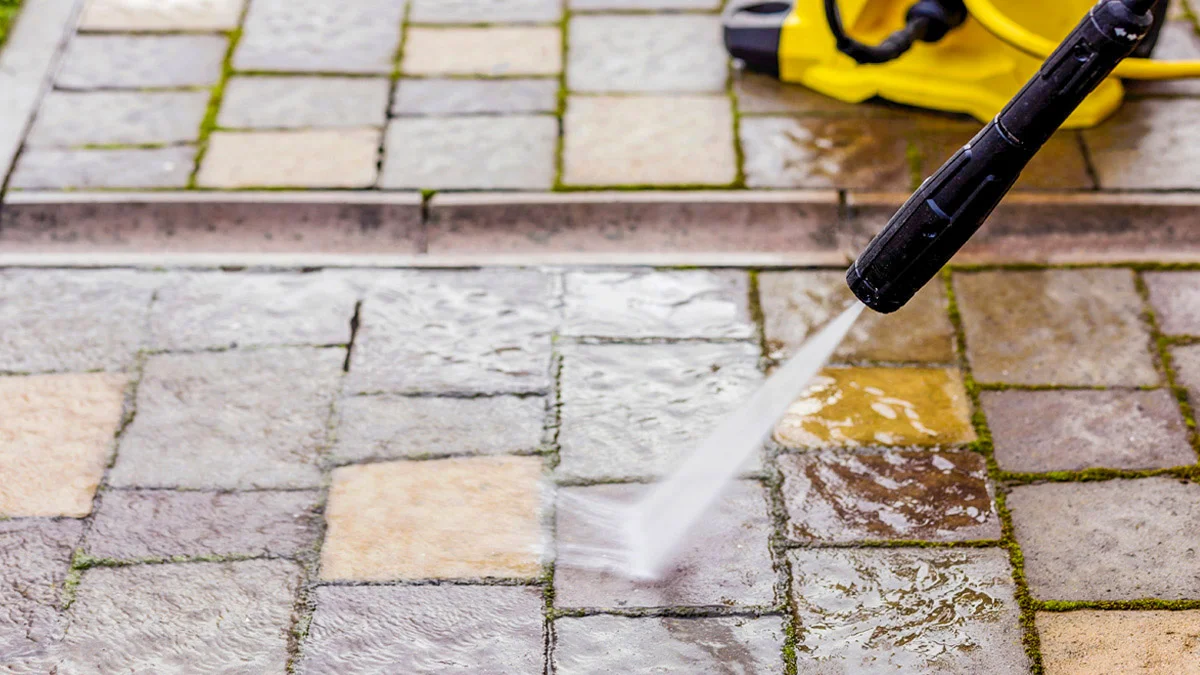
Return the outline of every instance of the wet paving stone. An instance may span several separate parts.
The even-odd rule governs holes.
[[[168,3],[151,3],[144,0],[91,0],[85,6],[79,26],[80,30],[95,31],[147,32],[154,31],[227,31],[237,28],[245,0],[174,0]]]
[[[999,539],[1001,531],[987,479],[987,468],[983,456],[970,452],[887,451],[877,454],[850,454],[826,451],[818,454],[782,455],[777,460],[784,477],[783,496],[788,515],[787,535],[796,541],[843,543],[890,540],[953,541]]]
[[[29,190],[169,188],[186,188],[195,165],[196,148],[191,146],[171,146],[163,148],[141,149],[90,149],[58,150],[54,149],[32,150],[21,154],[10,180],[10,188]]]
[[[557,321],[550,310],[552,287],[550,278],[535,271],[486,270],[471,272],[436,272],[400,274],[384,277],[366,297],[360,315],[361,323],[352,355],[347,390],[354,393],[381,392],[412,393],[445,392],[506,393],[544,391],[550,387],[551,332]]]
[[[203,35],[136,36],[126,35],[78,35],[70,40],[56,77],[56,86],[67,89],[123,89],[205,87],[217,84],[222,74],[222,64],[229,42],[225,36]]]
[[[1200,189],[1200,169],[1194,151],[1196,130],[1187,122],[1200,116],[1200,99],[1149,99],[1128,101],[1108,120],[1096,128],[1084,130],[1083,134],[1101,188],[1135,190]]]
[[[562,14],[562,2],[558,0],[411,0],[411,9],[408,20],[415,23],[457,23],[476,24],[480,23],[531,22],[550,23],[560,21]]]
[[[83,545],[84,552],[92,557],[121,560],[163,559],[178,556],[294,556],[315,541],[317,515],[313,512],[319,496],[316,491],[256,492],[241,493],[152,490],[110,490],[103,493]]]
[[[554,672],[560,675],[579,675],[595,673],[707,673],[729,675],[746,673],[783,675],[785,669],[781,654],[784,638],[782,622],[778,617],[675,618],[667,617],[637,618],[601,615],[575,618],[562,618],[555,622]]]
[[[564,276],[565,294],[564,335],[624,338],[751,338],[756,334],[748,310],[748,277],[740,272],[690,271],[660,272],[635,270],[619,272],[570,272]]]
[[[500,117],[494,116],[396,119],[388,126],[385,143],[385,157],[380,181],[381,187],[396,189],[511,189],[548,190],[553,186],[555,175],[555,152],[559,130],[558,120],[548,115],[513,115]]]
[[[931,283],[924,288],[901,310],[889,315],[866,312],[858,320],[834,355],[834,362],[898,362],[951,363],[955,360],[954,331],[949,319],[947,298],[943,284]],[[770,357],[784,360],[822,327],[837,316],[853,299],[842,272],[763,272],[758,275],[759,298],[764,316],[764,328]]]
[[[245,129],[271,129],[381,127],[385,125],[390,83],[386,78],[291,77],[255,77],[233,77],[226,84],[217,123],[222,128]]]
[[[708,607],[763,607],[775,604],[774,587],[777,578],[772,566],[769,543],[772,528],[763,486],[753,481],[737,481],[728,488],[705,521],[696,527],[661,580],[653,582],[631,580],[626,576],[586,566],[595,559],[578,555],[577,551],[610,551],[616,546],[611,533],[598,525],[591,507],[597,505],[630,503],[642,495],[647,486],[630,484],[559,489],[557,515],[557,562],[554,580],[556,606],[561,608]]]
[[[1200,572],[1196,564],[1200,525],[1200,485],[1165,477],[1083,483],[1054,483],[1015,487],[1007,497],[1007,506],[1012,511],[1016,537],[1024,553],[1025,571],[1032,594],[1041,600],[1132,600],[1144,598],[1177,599],[1200,599]]]
[[[346,0],[333,4],[318,0],[253,0],[245,19],[243,35],[233,56],[233,68],[243,71],[301,72],[390,74],[393,68],[393,60],[400,42],[400,33],[405,4],[388,0]]]
[[[231,490],[316,487],[321,479],[316,456],[325,443],[326,423],[342,374],[345,349],[283,348],[154,356],[147,360],[137,394],[137,414],[121,438],[117,461],[108,478],[112,486]]]
[[[123,375],[98,373],[8,377],[0,377],[0,477],[0,517],[43,516],[85,517],[92,511],[92,500],[112,453],[114,436],[121,421],[127,377]]]
[[[332,673],[355,675],[382,672],[403,663],[405,673],[413,675],[439,675],[451,671],[497,674],[535,674],[543,671],[543,596],[539,587],[495,587],[440,585],[436,586],[395,586],[321,587],[316,590],[316,610],[297,670],[301,675]]]
[[[27,147],[69,147],[100,144],[162,144],[196,142],[211,95],[206,91],[164,92],[74,92],[50,91],[44,100],[25,142]]]
[[[1167,335],[1200,335],[1200,272],[1180,272],[1176,273],[1147,273],[1144,277],[1151,301],[1160,330]]]
[[[758,350],[750,343],[717,344],[562,345],[560,459],[557,471],[559,479],[598,480],[645,478],[663,474],[684,451],[690,450],[750,395],[763,379],[757,368]],[[759,464],[756,458],[748,468],[752,470]]]
[[[1013,190],[1090,190],[1095,188],[1079,139],[1075,132],[1067,131],[1052,136],[1024,169]],[[934,173],[939,167],[978,133],[982,125],[974,122],[960,123],[937,122],[933,124],[919,124],[914,139],[922,179]]]
[[[715,93],[724,91],[728,74],[728,56],[722,44],[720,19],[716,16],[698,15],[657,15],[618,16],[582,15],[572,18],[568,27],[570,46],[567,68],[567,87],[572,92],[612,93],[623,92],[664,92]]]
[[[302,571],[294,562],[258,560],[229,563],[201,563],[181,565],[145,565],[112,568],[96,567],[85,572],[69,611],[70,629],[64,643],[63,660],[57,672],[66,675],[101,672],[208,673],[250,674],[284,671],[288,660],[288,637],[293,621],[293,599]]]
[[[487,76],[556,75],[562,71],[562,56],[561,29],[555,26],[519,27],[490,27],[453,28],[412,27],[408,29],[401,69],[404,75],[464,75]]]
[[[379,129],[352,128],[280,131],[234,132],[214,132],[209,139],[209,147],[196,178],[199,187],[227,189],[289,187],[302,188],[368,188],[374,186],[377,176],[378,151],[381,133]],[[311,161],[313,157],[322,157],[320,162]]]
[[[0,520],[0,670],[17,674],[54,672],[59,642],[66,628],[66,622],[59,610],[62,600],[62,590],[74,549],[82,532],[83,522],[75,520],[20,519],[16,520]]]
[[[468,80],[460,79],[416,79],[406,78],[399,81],[396,87],[392,112],[396,115],[460,115],[494,113],[514,114],[533,113],[553,113],[557,109],[559,82],[550,78],[534,79]]]
[[[904,192],[912,187],[913,177],[907,156],[908,137],[912,132],[912,122],[901,119],[848,119],[773,117],[748,117],[740,122],[740,138],[745,157],[744,169],[748,186],[763,188],[844,188]]]
[[[477,457],[408,462],[379,463],[335,469],[326,515],[328,526],[321,555],[321,577],[326,580],[377,581],[409,579],[498,578],[534,578],[542,574],[541,459],[530,457]]]
[[[1001,383],[1031,385],[1118,386],[1156,385],[1160,380],[1153,363],[1149,333],[1141,319],[1143,304],[1135,289],[1131,271],[1121,269],[1082,269],[1005,272],[956,273],[954,284],[966,334],[967,350],[975,378],[983,383]]]
[[[1092,468],[1105,468],[1138,470],[1171,467],[1194,463],[1197,457],[1188,440],[1187,430],[1174,396],[1167,390],[1143,391],[1009,391],[982,391],[981,400],[993,438],[995,457],[1001,469],[1016,472],[1074,471]]]
[[[792,593],[798,622],[796,654],[799,672],[820,675],[893,672],[914,673],[1028,673],[1029,663],[1023,649],[1019,615],[1007,554],[1002,549],[886,549],[864,550],[811,549],[789,551],[792,573]]]
[[[1036,619],[1040,642],[1040,649],[1047,673],[1066,675],[1116,675],[1166,673],[1181,675],[1200,675],[1200,611],[1105,611],[1083,610],[1068,612],[1039,612]]]
[[[976,437],[970,421],[969,401],[957,369],[933,368],[827,368],[819,375],[803,396],[794,403],[777,426],[774,435],[776,441],[788,448],[854,447],[868,445],[900,446],[905,445],[934,446],[972,442]]]

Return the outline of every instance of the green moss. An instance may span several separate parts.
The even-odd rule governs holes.
[[[1065,612],[1089,609],[1125,611],[1138,610],[1162,610],[1175,611],[1200,610],[1200,600],[1175,600],[1139,599],[1127,601],[1035,601],[1038,610],[1050,612]]]
[[[748,305],[751,318],[754,325],[760,351],[760,359],[765,361],[770,359],[770,351],[768,347],[765,326],[765,314],[761,302],[761,296],[759,282],[759,272],[751,269],[748,273]]]
[[[734,84],[734,71],[731,62],[727,74],[726,91],[730,100],[732,124],[732,135],[735,158],[735,176],[732,186],[738,188],[746,188],[745,164],[745,156],[740,134],[741,115],[739,103]]]
[[[1142,299],[1145,310],[1144,318],[1151,331],[1155,355],[1168,386],[1174,394],[1182,416],[1188,429],[1189,439],[1196,453],[1200,458],[1200,433],[1198,433],[1195,413],[1191,405],[1188,391],[1180,382],[1174,365],[1171,347],[1181,344],[1192,344],[1193,340],[1183,341],[1175,340],[1164,335],[1150,299],[1149,290],[1141,270],[1135,276],[1135,286]],[[1200,474],[1200,469],[1193,473]]]
[[[20,8],[21,0],[0,0],[0,48],[4,45],[11,27],[14,23]]]
[[[784,661],[785,675],[798,675],[798,660],[797,653],[798,633],[795,624],[795,620],[794,616],[788,616],[785,620],[785,638],[782,649],[782,654]]]
[[[1000,471],[997,475],[997,479],[1010,484],[1024,484],[1044,482],[1090,482],[1120,479],[1134,479],[1158,476],[1169,476],[1187,480],[1200,480],[1200,467],[1190,465],[1165,469],[1143,470],[1126,470],[1103,468],[1092,468],[1076,471],[1057,471],[1042,473],[1027,473]]]
[[[238,28],[227,33],[229,41],[227,51],[223,59],[221,76],[217,84],[213,87],[205,115],[202,120],[197,143],[197,150],[194,167],[187,186],[190,189],[195,189],[197,177],[204,157],[207,151],[209,138],[217,126],[217,119],[223,98],[226,85],[233,72],[232,61],[233,55],[242,35],[242,29]],[[243,18],[246,10],[243,8]]]
[[[563,181],[565,142],[565,118],[568,96],[568,89],[566,71],[569,49],[569,24],[572,12],[568,4],[564,2],[563,15],[560,22],[561,48],[561,66],[558,78],[559,86],[557,92],[556,109],[555,114],[557,118],[559,127],[555,145],[553,191],[564,190]]]
[[[922,169],[923,161],[923,156],[918,145],[910,139],[907,141],[905,154],[908,163],[910,183],[910,189],[915,190],[919,188],[924,178]]]

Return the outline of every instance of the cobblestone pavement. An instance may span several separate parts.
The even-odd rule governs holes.
[[[1118,266],[1097,268],[955,269],[895,316],[863,318],[817,384],[787,413],[761,455],[727,493],[665,582],[644,584],[553,563],[554,542],[587,545],[596,532],[557,503],[577,497],[631,498],[753,388],[848,297],[837,271],[773,269],[143,270],[6,269],[0,272],[0,626],[0,671],[18,673],[643,673],[1200,673],[1200,468],[1192,403],[1200,391],[1200,271]],[[418,5],[413,16],[446,16],[453,4]],[[543,5],[515,3],[539,18]]]

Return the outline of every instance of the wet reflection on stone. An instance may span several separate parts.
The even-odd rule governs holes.
[[[912,131],[912,123],[904,119],[860,119],[754,117],[741,120],[740,132],[745,158],[746,183],[751,187],[850,188],[891,191],[908,190],[912,182],[907,150],[907,135]]]

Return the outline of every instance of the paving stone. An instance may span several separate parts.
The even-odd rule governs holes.
[[[438,675],[450,671],[481,673],[540,673],[543,669],[543,599],[540,587],[493,587],[444,585],[436,586],[395,586],[321,587],[316,590],[316,610],[297,670],[298,674],[335,673],[350,675],[377,673],[401,663],[411,675]]]
[[[1014,272],[985,272],[954,275],[954,285],[966,333],[967,351],[975,378],[981,382],[1038,385],[1118,386],[1153,385],[1160,381],[1153,364],[1149,333],[1141,321],[1142,301],[1135,289],[1131,271],[1120,269],[1082,269]]]
[[[637,618],[601,615],[557,620],[555,624],[554,672],[560,675],[575,675],[595,673],[741,673],[781,674],[786,671],[781,656],[784,638],[782,623],[778,617],[675,618],[669,617],[653,617]]]
[[[367,188],[374,185],[377,172],[380,133],[378,129],[357,128],[349,129],[241,132],[215,132],[209,138],[209,147],[197,176],[197,184],[202,187],[217,188],[278,187],[325,188]]]
[[[597,522],[593,510],[585,505],[628,504],[641,495],[647,486],[631,484],[616,484],[560,489],[557,515],[558,558],[554,581],[557,608],[611,608],[706,606],[770,606],[775,604],[774,587],[777,578],[772,566],[769,543],[772,528],[763,487],[754,481],[738,481],[730,486],[714,507],[681,547],[672,565],[659,581],[635,581],[624,575],[583,565],[571,552],[581,549],[588,552],[616,550],[616,544]]]
[[[0,520],[0,669],[7,673],[50,673],[57,659],[57,647],[66,627],[66,621],[58,610],[62,600],[62,590],[74,550],[82,531],[82,522],[75,520],[21,519],[12,521]]]
[[[1187,388],[1193,405],[1200,401],[1200,345],[1172,347],[1171,353],[1172,363],[1176,376],[1178,384]]]
[[[246,0],[173,0],[169,2],[157,2],[153,0],[89,0],[85,6],[79,26],[80,30],[97,31],[147,32],[152,31],[226,31],[236,29]]]
[[[975,440],[969,402],[959,373],[956,369],[936,368],[864,368],[826,368],[778,423],[774,436],[776,441],[789,448],[852,447],[867,445],[902,446],[906,445],[931,446],[965,443]]]
[[[757,367],[758,350],[750,343],[715,344],[686,343],[637,345],[562,345],[561,388],[560,462],[556,471],[561,479],[604,480],[646,478],[661,475],[749,397],[763,379]],[[758,465],[757,458],[746,468],[753,471]]]
[[[380,184],[385,188],[448,189],[511,189],[548,190],[554,185],[555,153],[559,127],[556,119],[548,115],[514,115],[502,117],[405,118],[394,120],[388,127],[385,144],[386,150]]]
[[[653,9],[676,10],[715,10],[720,8],[722,4],[721,0],[568,0],[568,4],[573,11],[610,10],[648,10]]]
[[[468,80],[462,79],[418,79],[404,78],[397,83],[392,111],[396,115],[429,115],[541,113],[553,113],[557,109],[559,84],[556,79],[531,79]]]
[[[326,515],[328,526],[321,557],[321,578],[328,580],[379,581],[409,579],[484,578],[535,578],[542,572],[541,491],[541,459],[530,457],[474,457],[411,462],[403,461],[344,467],[335,470]]]
[[[32,150],[21,154],[10,180],[10,188],[35,190],[46,189],[185,188],[195,166],[196,148],[187,145],[152,149]]]
[[[1168,673],[1179,675],[1200,675],[1200,611],[1107,611],[1083,610],[1067,612],[1038,612],[1036,619],[1040,641],[1040,649],[1047,672],[1056,675],[1118,675]]]
[[[1090,190],[1095,188],[1079,139],[1075,132],[1067,131],[1055,135],[1046,143],[1024,170],[1013,188],[1017,190]],[[931,175],[947,160],[978,133],[982,125],[975,123],[951,124],[944,123],[934,126],[921,124],[913,141],[918,154],[921,178]]]
[[[84,543],[85,552],[94,557],[124,560],[156,559],[177,556],[291,556],[310,546],[316,539],[316,517],[313,511],[319,496],[316,491],[256,492],[241,493],[151,490],[110,490],[103,493]]]
[[[560,21],[562,14],[562,2],[558,0],[412,0],[409,21],[416,23],[464,23],[468,24],[518,22],[539,22],[550,23]]]
[[[1013,516],[1016,537],[1024,553],[1026,577],[1034,597],[1044,600],[1132,600],[1144,598],[1200,599],[1200,571],[1195,564],[1200,527],[1200,485],[1165,477],[1080,483],[1053,483],[1014,487],[1006,502]]]
[[[947,299],[943,283],[932,283],[923,288],[903,309],[891,314],[863,313],[833,356],[835,361],[847,361],[951,363],[955,360],[954,331],[949,319]],[[817,331],[843,311],[853,298],[842,272],[763,272],[758,275],[759,299],[764,316],[764,328],[770,356],[777,359],[787,358]]]
[[[392,72],[395,55],[399,46],[402,21],[406,3],[389,0],[344,0],[335,4],[320,0],[253,0],[243,26],[244,33],[233,56],[234,69],[245,71],[362,73],[387,75]]]
[[[381,459],[424,458],[441,456],[528,453],[542,448],[548,401],[542,397],[431,398],[382,395],[350,397],[340,401],[336,443],[331,453],[336,461],[353,462]]]
[[[572,17],[568,29],[570,44],[567,68],[567,88],[573,92],[682,92],[699,93],[724,91],[728,74],[728,55],[723,47],[720,17],[703,15],[682,15],[588,16]]]
[[[1194,20],[1181,16],[1177,18],[1168,16],[1168,20],[1161,29],[1151,58],[1158,61],[1200,60],[1200,39],[1197,35]],[[1121,82],[1130,96],[1167,95],[1200,96],[1200,83],[1193,79],[1178,79],[1176,80],[1126,80]],[[1173,8],[1182,9],[1182,2],[1172,2]]]
[[[1196,455],[1189,443],[1186,428],[1174,396],[1167,390],[1143,391],[1114,390],[1106,391],[1008,391],[982,391],[981,399],[993,437],[994,453],[1001,469],[1017,472],[1071,471],[1097,467],[1136,470],[1163,468],[1195,463]]]
[[[727,98],[722,96],[677,95],[673,96],[572,96],[569,100],[564,121],[563,182],[572,185],[597,186],[612,185],[727,185],[733,182],[738,171],[734,148],[732,113]]]
[[[142,345],[150,302],[157,280],[155,276],[123,271],[37,270],[0,270],[0,371],[14,372],[120,370],[132,366],[136,352]]]
[[[555,323],[549,309],[552,283],[548,277],[533,271],[485,270],[470,272],[437,272],[398,274],[385,279],[366,297],[360,315],[360,325],[352,355],[347,390],[352,393],[379,392],[420,393],[456,392],[505,393],[543,391],[550,387],[551,332]]]
[[[220,127],[240,129],[269,129],[381,127],[385,124],[390,84],[386,78],[291,77],[247,77],[232,77],[226,85],[217,122]]]
[[[1200,188],[1200,166],[1192,150],[1196,145],[1196,130],[1187,122],[1200,116],[1200,100],[1186,99],[1128,100],[1109,120],[1095,128],[1082,131],[1101,187],[1105,189],[1150,189],[1155,190]]]
[[[0,476],[0,518],[26,516],[57,516],[84,517],[92,511],[92,500],[112,452],[114,436],[121,421],[127,376],[97,373],[8,377],[0,377]]]
[[[847,103],[819,93],[795,83],[786,83],[774,77],[745,70],[735,70],[733,74],[733,84],[739,110],[744,114],[787,114],[835,117],[904,117],[912,114],[909,110],[874,99],[855,104]]]
[[[1030,665],[1022,647],[1022,634],[1007,553],[1000,549],[810,549],[790,551],[792,590],[797,620],[797,661],[801,672],[822,675],[849,673],[1028,673]]]
[[[748,307],[748,278],[744,273],[701,270],[662,272],[633,270],[617,272],[569,272],[565,277],[565,308],[564,333],[568,335],[625,338],[752,338],[755,334]]]
[[[52,91],[47,94],[26,140],[26,147],[67,147],[94,144],[145,144],[194,142],[197,138],[211,95],[206,91],[166,92],[94,92],[80,93]]]
[[[557,75],[562,69],[562,40],[560,27],[489,27],[447,28],[413,27],[408,29],[401,65],[402,72],[407,75],[478,75],[482,76]]]
[[[202,35],[136,36],[125,35],[79,35],[70,40],[57,74],[57,87],[71,89],[129,89],[214,86],[220,79],[228,42],[224,36]]]
[[[357,298],[356,291],[346,278],[329,273],[287,274],[255,274],[211,272],[175,275],[158,290],[150,316],[151,344],[153,349],[184,350],[292,344],[325,345],[350,343],[351,335],[350,325]]]
[[[317,487],[321,477],[315,459],[325,440],[325,425],[342,373],[345,349],[280,348],[276,349],[153,356],[147,361],[137,395],[137,415],[123,435],[109,484],[119,486],[209,489],[292,488]]]
[[[69,612],[71,624],[64,646],[64,660],[58,669],[60,674],[133,672],[215,674],[284,672],[288,659],[288,639],[294,619],[293,596],[300,582],[301,570],[294,562],[273,560],[256,560],[230,563],[202,563],[182,565],[145,565],[112,568],[96,567],[85,572]]]
[[[914,179],[907,156],[908,138],[913,133],[912,122],[901,119],[846,119],[775,117],[749,117],[739,122],[747,185],[751,187],[842,188],[896,191],[902,192],[912,188]]]
[[[1178,273],[1147,273],[1144,278],[1160,330],[1167,335],[1200,335],[1200,272],[1180,272]]]

